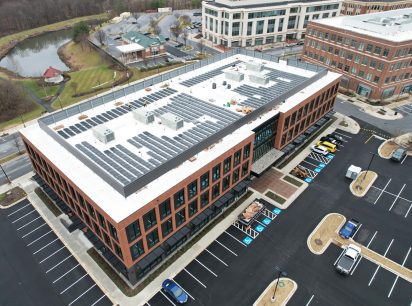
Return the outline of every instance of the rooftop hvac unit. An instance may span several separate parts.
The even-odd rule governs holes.
[[[167,113],[160,116],[163,125],[164,125],[174,130],[177,130],[183,127],[184,123],[184,120],[181,118],[177,116],[170,113]]]
[[[265,75],[257,73],[254,73],[249,75],[249,80],[253,83],[259,84],[260,85],[264,85],[268,84],[269,81],[269,77]]]
[[[154,121],[154,116],[153,112],[146,110],[148,109],[143,108],[139,108],[132,111],[132,112],[134,119],[135,119],[139,122],[144,124],[148,124]]]
[[[264,65],[256,62],[250,61],[248,62],[246,62],[246,68],[248,71],[257,72],[261,72],[263,69]]]
[[[92,129],[93,133],[94,136],[100,141],[104,143],[107,143],[115,139],[115,136],[114,131],[113,131],[105,126],[103,125],[98,125]]]
[[[233,81],[239,82],[243,80],[244,80],[244,74],[238,71],[234,71],[228,70],[230,71],[225,71],[225,76],[228,80],[232,80]]]

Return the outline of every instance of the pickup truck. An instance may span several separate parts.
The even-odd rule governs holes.
[[[351,244],[350,244],[343,252],[338,261],[336,265],[336,268],[338,272],[342,274],[347,275],[351,272],[354,266],[361,254],[361,250],[358,246]]]

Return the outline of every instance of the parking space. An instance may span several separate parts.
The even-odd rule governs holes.
[[[394,108],[394,111],[396,111],[400,113],[404,116],[408,116],[412,115],[412,105],[410,104],[407,104]]]
[[[7,210],[7,219],[15,231],[17,240],[24,245],[24,249],[32,258],[34,263],[38,265],[38,268],[48,281],[49,285],[52,289],[59,297],[63,305],[113,305],[110,301],[64,245],[27,199]],[[16,264],[27,264],[23,262]]]

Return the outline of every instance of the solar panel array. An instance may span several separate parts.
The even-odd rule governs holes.
[[[198,84],[204,81],[209,80],[218,75],[223,73],[223,70],[229,67],[234,66],[242,62],[238,60],[228,64],[227,64],[218,68],[199,75],[195,77],[191,78],[180,83],[181,84],[187,87],[190,87]]]
[[[87,119],[58,131],[56,132],[65,139],[67,139],[88,130],[97,125],[102,124],[118,117],[128,113],[134,108],[138,108],[152,103],[166,97],[171,95],[177,92],[176,90],[170,88],[166,88],[148,95],[130,103],[117,107]]]

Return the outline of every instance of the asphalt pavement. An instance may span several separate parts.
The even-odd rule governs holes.
[[[14,159],[2,165],[2,167],[6,173],[10,180],[13,180],[28,173],[33,170],[32,165],[30,161],[30,159],[27,154],[25,154]],[[2,171],[0,171],[0,185],[7,183],[7,179]]]
[[[22,141],[18,133],[14,133],[12,134],[0,137],[0,160],[12,154],[17,153],[19,149],[21,150],[25,149]],[[16,136],[17,138],[17,144],[16,141]]]

